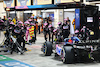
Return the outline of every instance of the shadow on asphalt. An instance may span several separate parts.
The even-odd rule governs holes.
[[[59,61],[62,61],[60,57],[55,57],[51,58],[51,59]]]
[[[12,55],[9,53],[0,53],[0,55]]]
[[[66,65],[68,67],[83,67],[87,66],[85,67],[96,65],[98,65],[98,62],[88,62],[84,63],[79,63],[67,64],[61,63],[56,65],[59,66],[65,66]]]
[[[43,54],[39,54],[39,56],[43,57],[47,57]]]
[[[62,63],[57,64],[57,66],[61,66],[74,67],[82,67],[86,66],[86,67],[94,65],[98,65],[98,62],[92,61],[86,62],[82,62],[78,63],[80,62],[76,63],[78,62],[71,64],[64,64],[59,56],[57,57],[53,57],[55,56],[51,55],[52,58],[51,59],[62,62]],[[51,57],[49,56],[44,56],[44,54],[40,54],[41,57]]]
[[[97,62],[92,62],[90,63],[77,63],[71,64],[67,64],[61,63],[56,65],[59,66],[65,66],[66,65],[68,67],[82,67],[86,66],[86,67],[95,65],[99,65],[98,64]]]

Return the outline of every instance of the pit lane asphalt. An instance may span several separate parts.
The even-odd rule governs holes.
[[[37,35],[37,39],[36,44],[28,45],[26,45],[26,47],[28,50],[32,50],[30,51],[28,51],[23,54],[25,55],[19,55],[15,53],[12,54],[12,55],[8,53],[1,53],[1,54],[16,60],[26,63],[32,65],[36,67],[100,67],[100,63],[95,62],[91,63],[83,63],[69,64],[63,64],[62,61],[56,58],[54,58],[54,54],[51,55],[53,56],[44,56],[42,52],[41,51],[41,47],[42,45],[45,41],[43,37],[43,34],[39,34],[41,35]],[[0,38],[0,42],[1,44],[3,37],[4,39],[3,33],[2,32]]]

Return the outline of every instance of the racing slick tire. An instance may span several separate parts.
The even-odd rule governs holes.
[[[65,64],[69,64],[74,63],[75,58],[74,53],[72,46],[64,46],[61,53],[62,62]]]
[[[95,61],[96,61],[100,62],[100,47],[98,47],[96,51],[93,51],[93,55],[92,55]]]
[[[43,46],[43,52],[45,56],[50,56],[52,53],[52,43],[48,41],[44,43]]]

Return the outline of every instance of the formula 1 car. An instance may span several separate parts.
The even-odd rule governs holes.
[[[49,56],[53,53],[53,48],[55,51],[55,55],[59,55],[61,58],[64,64],[65,63],[70,63],[81,62],[85,62],[89,60],[89,61],[93,60],[91,61],[99,61],[100,63],[100,41],[98,35],[99,37],[99,29],[98,14],[98,7],[94,6],[96,7],[87,6],[86,8],[82,8],[82,9],[75,10],[77,15],[80,15],[80,17],[78,16],[79,17],[75,19],[76,23],[76,29],[80,30],[79,31],[78,36],[73,36],[70,38],[65,38],[64,41],[60,42],[57,43],[57,42],[53,44],[54,43],[49,42],[45,42],[43,45],[41,50],[43,51],[44,55]],[[92,10],[93,8],[93,12],[92,13],[88,13]],[[93,21],[87,21],[91,19]],[[78,21],[80,20],[81,20],[79,24]]]
[[[54,45],[56,46],[53,46],[51,42],[45,42],[43,46],[42,50],[45,56],[50,56],[53,52],[53,48],[55,51],[55,56],[60,56],[64,64],[65,63],[70,63],[81,62],[92,61],[90,60],[100,61],[99,59],[100,57],[100,47],[99,46],[100,40],[86,40],[88,41],[84,40],[80,40],[76,37],[71,37],[73,38],[67,38],[63,40],[65,41],[57,44]]]

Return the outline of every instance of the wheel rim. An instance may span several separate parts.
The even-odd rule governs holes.
[[[61,55],[62,61],[65,62],[65,50],[63,48]]]
[[[61,52],[61,58],[63,61],[64,56],[63,55],[63,49]]]
[[[46,54],[46,50],[47,50],[46,44],[44,44],[44,49],[43,50],[44,54]]]

